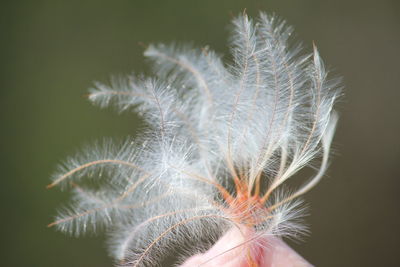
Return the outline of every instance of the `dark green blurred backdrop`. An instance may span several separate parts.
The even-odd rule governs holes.
[[[310,47],[314,40],[327,64],[344,77],[345,96],[338,106],[341,118],[334,145],[336,153],[327,177],[305,198],[311,207],[311,215],[306,218],[312,232],[305,242],[292,245],[316,266],[399,266],[400,210],[400,144],[399,140],[400,120],[400,52],[400,9],[397,1],[339,0],[267,0],[263,1],[209,0],[154,1],[148,0],[80,1],[1,1],[0,13],[1,165],[1,266],[112,266],[102,238],[90,237],[77,239],[46,228],[57,208],[66,203],[67,194],[45,188],[57,163],[90,141],[104,136],[119,138],[136,134],[140,123],[133,114],[118,115],[110,110],[100,110],[94,107],[83,97],[94,80],[107,81],[111,74],[127,74],[133,71],[141,72],[147,68],[142,55],[143,49],[138,43],[181,41],[192,41],[199,45],[209,45],[217,51],[227,54],[227,28],[232,14],[237,14],[245,8],[250,15],[255,15],[259,9],[279,14],[295,27],[297,35]]]

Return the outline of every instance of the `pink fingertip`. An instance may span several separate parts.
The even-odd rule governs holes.
[[[240,228],[234,227],[225,233],[209,250],[204,253],[195,255],[186,260],[180,267],[192,267],[196,266],[209,267],[309,267],[313,266],[309,263],[295,251],[279,238],[273,237],[264,237],[255,239],[253,242],[246,243],[246,240],[254,239],[255,235],[254,229],[244,227]]]

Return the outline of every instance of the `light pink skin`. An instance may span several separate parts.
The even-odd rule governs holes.
[[[241,227],[243,228],[233,227],[225,235],[220,238],[214,246],[204,253],[195,255],[186,260],[180,267],[192,267],[196,266],[209,267],[309,267],[313,266],[309,263],[284,242],[276,237],[263,237],[257,238],[256,233],[251,228]],[[246,240],[253,240],[245,244],[242,245]]]

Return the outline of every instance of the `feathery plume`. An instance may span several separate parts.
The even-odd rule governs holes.
[[[113,79],[110,85],[98,84],[90,91],[89,100],[102,108],[112,105],[119,111],[131,110],[140,114],[149,126],[149,130],[139,138],[118,144],[108,141],[97,144],[65,162],[59,169],[48,188],[58,185],[73,189],[73,198],[70,206],[61,211],[51,226],[56,226],[60,230],[78,235],[90,231],[106,230],[110,234],[109,248],[118,266],[157,266],[172,249],[179,247],[182,261],[211,247],[225,233],[234,232],[243,234],[243,241],[236,248],[238,257],[246,257],[250,266],[260,266],[256,248],[264,246],[262,236],[298,236],[307,230],[299,221],[303,214],[299,197],[316,185],[327,169],[329,152],[337,120],[333,105],[339,93],[338,79],[328,79],[326,70],[315,45],[311,54],[304,53],[301,45],[291,43],[292,28],[279,18],[261,13],[257,21],[252,21],[245,13],[233,19],[233,28],[230,42],[233,61],[226,63],[222,62],[221,56],[211,50],[172,45],[150,45],[144,53],[153,63],[155,77],[132,76],[126,79]],[[297,172],[317,158],[321,159],[316,174],[298,188],[287,191],[284,185]],[[199,264],[204,266],[231,251],[227,250]],[[97,183],[96,189],[91,189],[86,183]]]

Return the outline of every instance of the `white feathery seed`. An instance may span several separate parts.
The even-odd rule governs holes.
[[[90,91],[89,100],[101,107],[114,106],[120,111],[136,111],[149,125],[149,129],[139,138],[118,144],[108,140],[98,143],[65,162],[54,175],[49,188],[57,185],[72,189],[74,195],[71,204],[62,210],[51,225],[60,230],[78,235],[101,229],[108,231],[110,252],[118,266],[159,266],[166,255],[178,247],[182,253],[178,257],[183,259],[206,249],[230,228],[240,226],[252,227],[260,236],[290,236],[295,238],[307,231],[298,220],[305,214],[299,197],[316,185],[327,169],[329,152],[337,120],[333,105],[340,92],[338,79],[330,79],[314,44],[312,54],[305,52],[300,44],[291,42],[292,28],[279,18],[261,13],[257,21],[252,21],[245,13],[234,18],[230,43],[232,58],[231,62],[223,62],[221,56],[207,48],[172,45],[149,45],[144,54],[153,64],[154,77],[132,76],[125,79],[113,79],[110,85],[98,83]],[[283,185],[301,169],[320,157],[320,163],[315,175],[298,188],[289,190]]]

